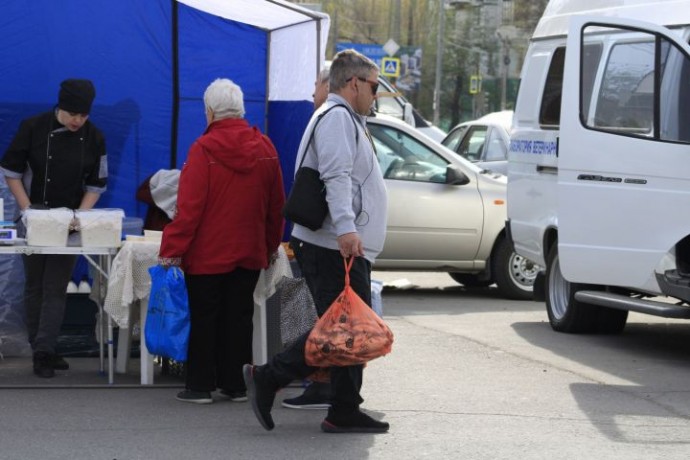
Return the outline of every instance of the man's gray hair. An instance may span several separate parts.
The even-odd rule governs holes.
[[[330,69],[330,76],[329,81],[330,91],[334,92],[339,90],[346,86],[347,82],[354,77],[367,79],[372,71],[379,71],[378,66],[372,60],[353,49],[348,49],[342,51],[337,54],[332,62]]]
[[[214,120],[229,118],[243,118],[245,113],[243,98],[243,93],[240,87],[230,80],[218,78],[209,85],[204,94],[204,102],[206,109],[211,109],[214,115]]]

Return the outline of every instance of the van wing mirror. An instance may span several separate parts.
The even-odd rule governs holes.
[[[448,165],[446,171],[446,179],[445,183],[449,185],[465,185],[470,182],[469,177],[462,172],[457,166],[453,165]]]

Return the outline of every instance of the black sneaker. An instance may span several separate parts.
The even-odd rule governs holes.
[[[235,402],[244,402],[248,401],[247,392],[245,391],[240,391],[220,390],[219,395],[222,399],[226,399]]]
[[[51,378],[55,376],[55,372],[53,366],[53,355],[49,353],[39,351],[34,353],[33,358],[33,372],[38,376],[44,378]]]
[[[69,363],[62,357],[58,355],[53,355],[53,360],[52,365],[53,369],[58,370],[69,370]]]
[[[199,404],[211,404],[213,401],[210,392],[200,391],[196,391],[187,389],[182,391],[177,394],[176,399],[179,401],[194,403]]]
[[[327,384],[319,382],[314,382],[308,386],[302,394],[296,397],[283,400],[281,404],[284,407],[294,409],[306,409],[315,410],[328,409],[330,406],[330,400],[328,396],[330,389],[330,384]]]
[[[248,397],[252,405],[253,412],[263,427],[267,430],[272,430],[275,426],[274,422],[271,415],[271,411],[277,390],[277,388],[272,387],[266,379],[262,372],[261,368],[246,363],[243,367],[243,375],[248,393]]]
[[[322,431],[329,433],[386,433],[389,429],[389,424],[386,422],[382,422],[374,419],[359,410],[355,412],[347,414],[330,414],[325,418],[321,424]]]

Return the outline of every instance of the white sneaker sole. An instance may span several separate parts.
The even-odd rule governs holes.
[[[176,400],[183,402],[189,403],[200,404],[209,404],[213,403],[213,399],[212,398],[194,399],[185,399],[177,397],[176,396]]]
[[[311,404],[305,405],[301,405],[286,403],[284,400],[281,405],[286,408],[302,410],[324,410],[330,408],[330,404],[326,403]]]

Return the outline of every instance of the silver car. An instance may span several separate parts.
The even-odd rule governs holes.
[[[488,114],[476,120],[462,123],[453,128],[441,142],[445,146],[454,151],[466,159],[475,163],[480,167],[507,175],[507,157],[510,138],[509,134],[513,115],[513,111],[502,111]]]
[[[389,211],[386,242],[374,268],[380,270],[445,271],[456,281],[470,287],[487,286],[495,282],[504,297],[514,299],[527,299],[532,297],[532,288],[538,267],[514,252],[512,243],[505,233],[507,177],[480,168],[427,137],[408,125],[392,117],[379,115],[368,119],[368,126],[373,138],[379,163],[388,189]]]

